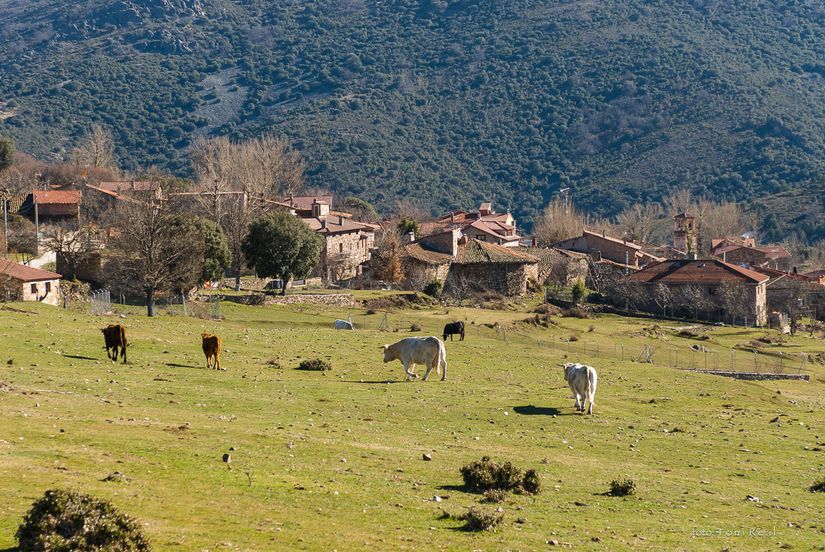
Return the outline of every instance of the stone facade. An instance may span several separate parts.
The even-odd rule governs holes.
[[[359,230],[348,232],[325,234],[325,246],[322,253],[321,272],[327,281],[338,281],[350,279],[360,274],[362,265],[370,260],[372,251],[375,247],[374,241],[375,237],[373,232],[367,232]]]
[[[295,294],[283,296],[267,296],[263,303],[267,305],[274,304],[319,304],[332,307],[353,307],[357,305],[352,294],[344,294],[336,293],[334,294]]]
[[[40,302],[56,306],[60,305],[60,279],[52,279],[37,281],[29,281],[25,282],[17,279],[0,275],[0,298],[12,301],[29,301]]]
[[[527,293],[528,280],[537,278],[537,264],[483,263],[477,264],[453,264],[450,269],[444,285],[445,292],[459,294],[463,291],[479,292],[484,291],[493,291],[508,297],[521,297]]]

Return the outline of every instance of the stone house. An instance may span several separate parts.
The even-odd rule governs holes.
[[[26,266],[0,258],[0,299],[15,301],[35,301],[57,306],[60,302],[60,281],[61,275],[56,273]]]
[[[309,209],[305,208],[307,203],[304,196],[297,198],[293,196],[280,204],[286,206],[311,229],[321,235],[325,241],[317,273],[326,281],[335,282],[349,280],[361,274],[363,264],[370,260],[372,252],[375,248],[375,237],[376,225],[353,221],[348,213],[334,212],[330,209],[331,196],[314,197],[309,205]]]
[[[570,285],[577,280],[587,281],[589,269],[589,256],[583,253],[554,248],[536,247],[520,247],[513,250],[538,258],[537,273],[537,281],[542,284],[552,283],[564,286]]]
[[[503,246],[508,247],[518,247],[521,239],[516,230],[516,222],[511,213],[496,213],[491,202],[483,202],[477,211],[456,210],[441,216],[435,222],[428,225],[428,231],[424,232],[424,235],[450,229],[458,229],[468,238]]]
[[[538,280],[538,259],[531,255],[492,243],[470,238],[461,234],[461,230],[454,228],[421,239],[405,246],[405,257],[403,262],[406,286],[419,290],[433,280],[442,281],[446,293],[461,294],[491,290],[506,296],[521,296],[526,294],[529,280]]]
[[[791,272],[792,256],[783,246],[748,246],[742,245],[730,244],[715,248],[713,255],[720,258],[725,262],[741,265],[748,265],[754,267],[768,268],[787,272]]]
[[[710,320],[724,321],[734,317],[749,317],[756,320],[756,325],[763,326],[767,323],[767,284],[769,276],[716,259],[699,260],[677,259],[653,263],[634,273],[627,276],[627,281],[640,284],[644,291],[640,296],[639,308],[648,312],[659,313],[663,310],[656,302],[657,293],[655,287],[661,284],[668,289],[675,305],[681,303],[682,313]],[[729,300],[725,297],[727,289],[735,289],[740,292],[736,312],[730,312]]]
[[[595,261],[607,260],[627,267],[632,270],[636,270],[653,262],[658,262],[664,260],[643,250],[642,246],[626,239],[620,239],[608,236],[604,232],[600,233],[584,230],[580,236],[561,241],[553,245],[552,248],[587,254]]]

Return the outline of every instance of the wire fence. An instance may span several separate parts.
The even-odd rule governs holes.
[[[104,315],[112,313],[111,296],[109,290],[105,289],[101,289],[90,292],[90,307],[92,315]]]
[[[161,311],[167,315],[193,317],[210,320],[222,320],[221,303],[221,296],[216,294],[210,295],[206,301],[191,301],[183,294],[168,297],[162,301]]]
[[[695,344],[674,343],[661,339],[641,337],[629,337],[625,340],[611,337],[575,337],[554,332],[541,335],[516,323],[470,324],[465,320],[467,339],[473,339],[474,334],[515,344],[542,349],[551,349],[563,354],[572,361],[595,364],[601,359],[648,364],[686,370],[759,374],[782,374],[787,375],[802,374],[809,371],[813,363],[825,356],[799,352],[790,352],[774,350],[761,350],[757,347],[743,346],[729,348],[700,340]],[[430,318],[416,315],[415,311],[401,312],[379,312],[366,316],[362,311],[348,316],[355,330],[376,330],[402,334],[442,336],[444,322]]]

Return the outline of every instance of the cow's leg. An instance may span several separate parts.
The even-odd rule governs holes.
[[[215,356],[215,358],[216,368],[219,370],[223,370],[220,365],[220,352],[218,351]]]
[[[594,397],[595,394],[591,391],[588,396],[589,403],[588,408],[588,414],[593,415]]]
[[[414,368],[414,363],[410,363],[409,365],[405,364],[403,364],[404,370],[406,374],[405,381],[408,381],[416,377],[415,373],[411,370]]]
[[[575,399],[575,405],[576,411],[581,411],[582,409],[581,405],[580,404],[580,396],[578,392],[574,391]]]
[[[126,345],[124,343],[121,348],[121,353],[122,363],[125,364],[127,363],[126,349]]]
[[[119,350],[117,345],[115,345],[112,349],[112,350],[111,360],[114,362],[118,361],[117,360]]]
[[[446,375],[447,369],[447,365],[446,358],[441,359],[440,357],[437,361],[441,366],[442,372],[441,382],[442,381],[446,381],[447,373]]]
[[[427,368],[424,376],[422,381],[427,381],[429,375],[431,371],[436,365],[438,361],[438,357],[436,356],[433,360],[427,364]]]
[[[465,336],[465,334],[463,330],[460,335],[460,341],[463,341]]]

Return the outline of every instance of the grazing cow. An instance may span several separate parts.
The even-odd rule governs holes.
[[[127,341],[124,325],[116,324],[118,325],[109,325],[101,330],[104,336],[105,346],[107,353],[107,357],[116,363],[119,349],[124,365],[127,361],[126,353]]]
[[[354,328],[353,324],[352,324],[351,320],[344,320],[338,319],[334,321],[334,326],[336,330],[353,330]]]
[[[457,322],[449,323],[445,325],[443,332],[443,339],[445,342],[449,335],[451,342],[453,339],[453,335],[456,334],[460,335],[460,340],[464,340],[465,334],[465,327],[462,321]]]
[[[222,345],[222,341],[220,337],[203,332],[201,335],[202,337],[202,348],[206,358],[207,369],[212,368],[220,370],[224,370],[220,365],[220,356]]]
[[[563,363],[564,377],[568,384],[576,400],[575,405],[577,411],[585,412],[585,403],[589,400],[589,406],[587,412],[592,415],[597,383],[597,372],[593,367],[577,363]]]
[[[445,381],[447,367],[445,346],[443,342],[434,336],[427,337],[411,337],[403,339],[392,345],[383,345],[385,363],[400,359],[406,374],[405,380],[418,377],[413,371],[415,364],[422,364],[427,366],[423,381],[427,380],[430,372],[434,367],[439,374],[443,366],[441,381]]]

